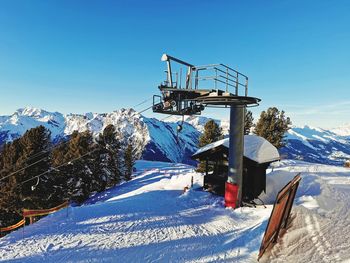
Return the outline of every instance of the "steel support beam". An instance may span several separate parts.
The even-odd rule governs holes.
[[[243,162],[244,140],[244,126],[245,110],[245,106],[241,105],[231,105],[230,112],[230,120],[229,143],[229,155],[228,178],[228,182],[234,184],[238,184],[238,193],[236,207],[239,207],[241,204],[242,193],[243,177]]]
[[[171,67],[170,60],[167,60],[167,69],[168,67],[167,74],[168,86],[172,88],[173,88],[172,73]]]

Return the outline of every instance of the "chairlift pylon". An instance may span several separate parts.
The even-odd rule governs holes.
[[[235,195],[231,190],[227,191],[227,199],[225,191],[225,204],[232,207],[237,207],[241,206],[243,154],[244,115],[246,106],[258,105],[261,100],[258,98],[248,96],[248,77],[226,65],[222,64],[212,64],[201,66],[196,66],[171,56],[164,54],[161,60],[167,63],[166,78],[158,87],[160,91],[161,95],[154,95],[152,108],[153,112],[171,115],[200,115],[206,106],[222,108],[230,107],[229,160],[228,179],[227,184],[237,187],[237,196],[234,202],[226,202],[227,200],[232,199],[230,195]],[[182,82],[182,66],[187,68],[184,87],[177,84]],[[172,71],[172,63],[176,63],[180,68],[180,81],[178,81],[178,73]],[[177,142],[179,133],[182,129],[182,124],[177,126]],[[172,80],[175,73],[176,81]]]

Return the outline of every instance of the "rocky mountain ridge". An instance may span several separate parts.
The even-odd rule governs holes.
[[[75,130],[82,131],[89,130],[95,135],[99,134],[109,123],[115,125],[119,132],[122,145],[126,145],[128,140],[132,140],[135,146],[137,157],[147,160],[152,160],[173,162],[194,163],[189,157],[197,150],[198,138],[209,118],[201,116],[187,116],[183,125],[183,129],[179,134],[176,128],[181,119],[174,117],[169,118],[165,121],[146,117],[131,109],[121,109],[108,113],[64,114],[57,112],[50,112],[36,108],[27,107],[17,110],[14,114],[7,116],[0,116],[0,145],[19,137],[28,129],[42,125],[50,130],[53,142],[57,142],[67,137]],[[341,165],[350,158],[350,124],[338,128],[329,130],[307,126],[291,128],[287,135],[288,144],[279,151],[283,157],[319,163]],[[226,135],[229,128],[229,122],[225,120],[216,120]]]

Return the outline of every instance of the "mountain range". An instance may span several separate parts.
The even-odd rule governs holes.
[[[0,116],[0,145],[13,140],[24,134],[26,130],[42,125],[51,131],[51,136],[54,143],[66,138],[75,130],[80,131],[90,130],[96,136],[109,124],[115,125],[119,133],[122,145],[126,146],[128,140],[132,140],[135,146],[136,156],[145,160],[175,162],[192,164],[195,162],[189,158],[197,149],[198,139],[204,128],[205,123],[210,119],[202,116],[185,116],[182,132],[177,132],[177,126],[180,120],[177,116],[169,118],[165,121],[161,121],[155,118],[148,118],[131,109],[121,109],[108,113],[64,114],[57,112],[50,112],[37,108],[28,107],[18,110],[10,116]],[[286,136],[287,144],[284,148],[280,149],[280,153],[283,158],[295,159],[318,163],[338,165],[343,165],[346,160],[350,159],[350,124],[330,130],[307,126],[290,128]],[[223,129],[224,134],[228,134],[229,124],[228,120],[215,120]]]

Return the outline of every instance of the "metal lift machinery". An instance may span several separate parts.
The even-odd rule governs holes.
[[[258,98],[248,96],[248,77],[224,64],[213,64],[196,66],[163,53],[161,60],[167,63],[166,76],[166,80],[159,85],[160,95],[153,95],[153,112],[165,114],[182,116],[187,115],[200,115],[203,110],[207,107],[230,108],[229,153],[229,163],[228,180],[225,187],[225,206],[235,208],[241,206],[241,192],[243,168],[244,130],[244,126],[245,110],[247,106],[256,106],[261,100]],[[186,71],[183,77],[182,72],[184,67]]]

